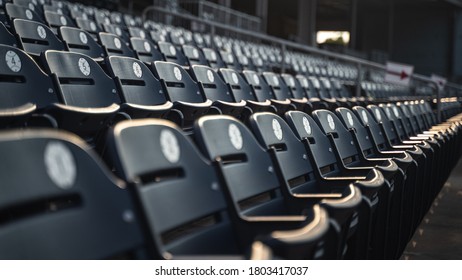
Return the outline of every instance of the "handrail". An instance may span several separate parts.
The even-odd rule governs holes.
[[[386,71],[386,66],[381,64],[350,56],[336,53],[309,46],[286,40],[258,32],[238,28],[217,22],[212,21],[187,14],[181,14],[161,7],[153,6],[148,6],[143,11],[142,15],[143,21],[146,21],[147,13],[153,10],[181,18],[209,25],[209,26],[237,33],[243,35],[245,35],[265,41],[268,41],[280,45],[282,50],[286,50],[288,47],[319,55],[333,58],[355,64],[358,68],[358,77],[357,82],[359,86],[361,82],[361,68],[365,66],[369,68]],[[441,120],[441,92],[439,89],[438,84],[429,77],[414,73],[412,76],[413,79],[422,82],[426,82],[432,85],[434,90],[436,91],[437,105],[437,114],[438,120]],[[447,83],[446,86],[462,91],[462,86],[451,83]]]

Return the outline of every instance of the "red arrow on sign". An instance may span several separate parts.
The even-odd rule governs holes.
[[[387,71],[387,73],[394,75],[399,76],[401,80],[403,80],[409,77],[409,74],[404,71],[399,72]]]

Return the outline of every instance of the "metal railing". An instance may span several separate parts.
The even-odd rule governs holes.
[[[270,43],[271,45],[280,47],[282,56],[284,61],[284,55],[288,49],[295,50],[326,57],[353,64],[357,67],[358,73],[356,83],[356,96],[361,96],[361,87],[363,72],[365,69],[369,69],[382,71],[386,71],[386,66],[382,64],[377,63],[363,59],[332,52],[282,39],[258,32],[246,29],[242,29],[234,26],[206,19],[200,18],[190,14],[180,13],[160,7],[154,6],[149,6],[143,12],[143,21],[147,20],[147,14],[151,11],[161,12],[162,13],[190,21],[191,23],[207,25],[210,27],[210,32],[212,35],[216,34],[216,30],[219,29],[238,34],[247,36],[251,38]],[[412,77],[413,81],[419,83],[424,83],[432,87],[437,99],[437,112],[438,120],[441,120],[441,95],[442,93],[437,84],[429,77],[417,74],[413,74]],[[462,92],[462,86],[452,83],[447,83],[446,87]],[[282,66],[282,72],[284,72],[284,63]]]

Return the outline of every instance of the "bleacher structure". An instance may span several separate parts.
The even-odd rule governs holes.
[[[13,0],[0,3],[0,259],[309,259],[398,259],[460,157],[462,114],[460,99],[436,91],[428,78],[415,75],[411,88],[384,83],[383,66],[286,42],[284,48],[259,41],[202,33],[130,15],[75,3],[51,0]]]

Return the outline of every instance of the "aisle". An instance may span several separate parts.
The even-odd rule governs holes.
[[[401,259],[419,260],[426,259],[432,259],[436,260],[445,259],[462,259],[462,160],[460,160],[440,193],[434,202],[432,207],[423,220],[405,251]]]

